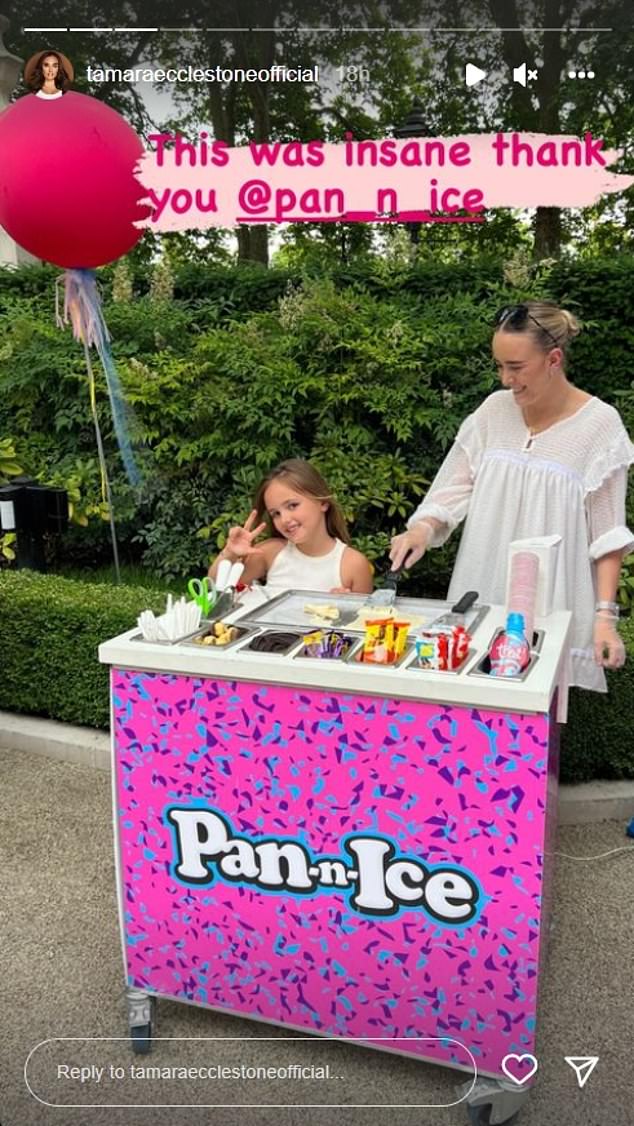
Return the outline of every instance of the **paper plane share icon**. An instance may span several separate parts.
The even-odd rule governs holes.
[[[565,1061],[572,1067],[576,1074],[579,1088],[583,1088],[593,1071],[599,1061],[599,1057],[564,1057]]]

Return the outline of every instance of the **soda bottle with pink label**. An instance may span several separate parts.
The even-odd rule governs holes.
[[[522,614],[516,613],[509,613],[505,630],[495,638],[489,654],[490,664],[490,675],[498,677],[512,677],[519,676],[530,660],[530,649],[524,633],[524,619]]]

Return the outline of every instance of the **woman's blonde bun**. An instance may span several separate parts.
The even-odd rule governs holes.
[[[569,311],[565,309],[560,309],[559,313],[562,319],[565,323],[568,341],[570,341],[576,337],[582,330],[582,326],[578,319]]]

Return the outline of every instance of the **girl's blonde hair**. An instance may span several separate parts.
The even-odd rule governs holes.
[[[577,318],[569,311],[558,307],[554,302],[538,301],[528,301],[515,306],[510,306],[499,313],[495,331],[529,333],[543,351],[547,351],[559,346],[565,355],[571,342],[579,333],[582,327]]]
[[[276,529],[268,517],[264,497],[267,488],[273,481],[283,480],[298,492],[315,500],[328,503],[328,508],[325,513],[326,527],[329,535],[342,541],[346,544],[350,544],[350,536],[342,510],[329,489],[322,475],[308,462],[302,459],[290,459],[281,463],[269,472],[259,485],[254,498],[254,507],[257,511],[257,523],[265,518],[271,527],[271,535],[284,538]]]

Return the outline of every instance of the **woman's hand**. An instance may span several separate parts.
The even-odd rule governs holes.
[[[427,549],[433,533],[431,525],[422,520],[406,532],[392,538],[390,556],[392,563],[392,570],[397,570],[403,566],[409,568],[421,559]]]
[[[625,648],[623,642],[616,630],[614,620],[597,614],[595,618],[594,631],[594,653],[597,664],[605,668],[614,669],[622,667],[625,662]]]
[[[253,546],[253,542],[266,528],[266,523],[262,522],[257,528],[253,529],[253,524],[257,516],[257,511],[253,509],[243,526],[235,526],[231,528],[228,535],[225,549],[229,555],[233,555],[237,559],[243,559],[254,553],[259,549]]]

